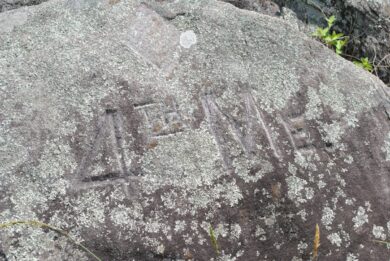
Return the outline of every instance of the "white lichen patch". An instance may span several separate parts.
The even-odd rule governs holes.
[[[165,225],[163,221],[159,218],[158,217],[156,218],[150,218],[146,219],[144,223],[145,231],[149,233],[157,233],[164,229]]]
[[[331,243],[332,244],[338,246],[336,247],[340,247],[342,243],[342,240],[339,234],[340,233],[334,232],[336,233],[333,233],[327,236],[327,238]]]
[[[131,210],[122,205],[120,205],[112,210],[111,209],[110,217],[114,224],[120,226],[127,226],[130,221],[131,221],[130,216]]]
[[[364,204],[366,208],[367,212],[373,212],[371,208],[371,203],[369,201],[365,201]]]
[[[143,222],[141,222],[143,217],[142,208],[141,206],[129,207],[127,207],[121,204],[114,208],[110,211],[110,216],[111,221],[114,225],[119,226],[122,230],[126,230],[126,236],[129,237],[138,231],[139,228],[143,226]]]
[[[94,190],[89,190],[88,192],[82,193],[74,200],[72,200],[71,205],[72,209],[75,213],[75,217],[77,218],[77,224],[82,227],[89,228],[100,228],[104,223],[106,218],[105,209],[108,202],[104,199],[102,194]]]
[[[375,238],[378,239],[382,240],[386,240],[386,236],[384,227],[380,226],[376,226],[374,223],[373,227],[372,232]]]
[[[368,215],[366,214],[366,210],[361,206],[360,205],[357,211],[356,215],[352,220],[354,224],[354,229],[356,230],[358,229],[366,223],[368,223]]]
[[[166,209],[170,209],[175,210],[176,208],[177,200],[179,197],[177,193],[173,190],[166,192],[165,193],[161,195],[161,199]]]
[[[333,204],[333,209],[337,209],[338,203],[340,198],[345,198],[346,196],[345,192],[339,187],[338,186],[336,193],[335,192],[335,197],[332,198],[331,201]]]
[[[182,47],[187,49],[192,47],[190,46],[192,46],[197,43],[197,39],[196,35],[193,30],[188,30],[188,31],[181,33],[180,38],[180,44]]]
[[[32,184],[26,182],[18,179],[19,185],[14,191],[10,198],[11,201],[14,205],[13,211],[17,213],[19,219],[36,219],[36,209],[41,208],[46,209],[47,198],[44,193],[42,193],[39,186]]]
[[[349,114],[344,117],[344,121],[346,122],[347,126],[353,128],[358,127],[358,119],[356,115],[357,114]]]
[[[300,241],[297,247],[297,248],[300,253],[304,253],[308,247],[308,244],[305,242]]]
[[[334,148],[338,148],[341,146],[340,142],[344,133],[344,131],[339,122],[334,122],[330,124],[324,123],[321,124],[321,133],[323,141],[329,143],[333,144]]]
[[[254,159],[250,160],[245,158],[239,157],[241,158],[235,158],[233,162],[233,166],[238,176],[243,179],[246,183],[252,182],[256,182],[262,178],[268,173],[272,172],[274,168],[272,164],[268,161],[259,159]],[[261,168],[254,173],[249,173],[251,172],[251,168],[255,166],[261,166]]]
[[[115,186],[113,190],[110,195],[110,200],[111,200],[115,202],[123,202],[126,198],[126,194],[123,186]]]
[[[309,120],[311,120],[318,119],[321,115],[323,112],[321,105],[322,103],[320,98],[315,89],[311,87],[309,87],[307,93],[309,100],[306,106],[305,118]]]
[[[187,234],[185,235],[184,236],[184,240],[186,245],[192,245],[194,243],[193,240],[193,235],[189,235]]]
[[[258,64],[254,64],[247,69],[250,76],[249,80],[251,85],[258,87],[253,90],[256,98],[256,102],[260,103],[262,108],[271,113],[275,110],[280,110],[284,108],[288,100],[300,89],[299,78],[295,72],[295,68],[287,65],[286,61],[281,60],[277,61],[274,59],[269,59],[266,64],[258,61]],[[260,82],[263,84],[258,84]]]
[[[306,213],[305,209],[300,210],[298,213],[297,211],[297,215],[301,217],[302,221],[306,221],[307,219],[307,211]]]
[[[221,207],[220,202],[216,201],[217,197],[223,201],[227,204],[232,207],[238,204],[239,200],[243,198],[243,196],[240,190],[234,181],[230,182],[224,182],[221,184],[217,184],[208,190],[206,190],[203,188],[199,188],[193,189],[190,194],[185,197],[191,204],[194,208],[190,209],[186,209],[182,210],[176,209],[176,212],[183,214],[189,212],[194,215],[196,214],[198,208],[206,208],[210,203],[214,201],[213,206],[214,208]],[[213,213],[208,213],[211,215]]]
[[[317,184],[318,188],[321,189],[326,187],[326,182],[325,182],[321,179],[320,179]]]
[[[314,196],[314,189],[310,187],[306,187],[305,190],[306,199],[311,200]]]
[[[288,189],[288,198],[293,201],[298,203],[302,203],[306,202],[305,195],[305,185],[307,185],[307,181],[296,176],[290,176],[286,178],[286,181]]]
[[[231,226],[230,235],[230,239],[234,241],[237,241],[239,238],[241,234],[241,226],[239,224],[235,224]]]
[[[165,251],[165,248],[163,243],[155,238],[144,237],[142,240],[144,245],[149,247],[153,249],[157,253],[162,254],[164,253],[160,251]]]
[[[182,132],[174,137],[167,137],[160,140],[158,146],[152,150],[146,152],[142,160],[143,180],[143,190],[147,193],[152,193],[166,186],[171,186],[185,196],[181,196],[180,207],[195,214],[198,208],[206,208],[211,204],[215,207],[218,202],[227,204],[234,207],[242,197],[241,192],[234,179],[228,182],[214,182],[228,173],[223,172],[223,167],[222,159],[215,140],[208,130],[206,126],[203,128],[188,132]],[[173,209],[175,202],[164,196],[165,202]]]
[[[354,161],[352,156],[350,155],[349,155],[344,159],[344,163],[345,162],[349,164],[352,164],[353,162]]]
[[[40,158],[41,162],[39,165],[26,169],[24,175],[12,175],[8,177],[8,181],[17,185],[14,190],[10,199],[14,206],[15,213],[22,219],[36,219],[36,209],[43,210],[47,209],[47,202],[59,196],[64,196],[69,185],[69,182],[63,177],[67,170],[68,171],[73,172],[76,164],[69,146],[56,139],[50,142],[48,142],[42,147],[44,148]]]
[[[163,254],[165,250],[165,248],[163,244],[161,244],[157,246],[156,251],[158,254]]]
[[[330,226],[333,222],[335,217],[335,213],[334,212],[331,208],[327,207],[325,207],[322,212],[322,216],[321,221],[323,223],[326,228],[326,229],[330,230],[331,228]]]
[[[294,155],[294,160],[297,165],[305,169],[315,171],[317,170],[317,166],[316,161],[319,161],[320,159],[317,153],[310,151],[304,153],[300,151],[296,151]]]
[[[213,258],[210,259],[210,261],[238,261],[238,260],[235,255],[225,253],[223,252],[219,257],[215,259]]]
[[[292,164],[289,162],[288,165],[288,170],[290,174],[295,175],[296,175],[297,171],[297,167],[296,167]]]
[[[348,253],[346,260],[347,261],[359,261],[358,257],[359,256],[351,253]]]
[[[274,214],[272,215],[268,216],[270,217],[265,217],[264,220],[265,225],[269,227],[273,227],[276,222],[276,218]]]
[[[177,233],[179,233],[185,230],[186,226],[186,222],[183,220],[176,220],[175,223],[174,231]]]
[[[260,226],[258,225],[256,226],[255,235],[257,237],[259,237],[266,234],[265,230]]]
[[[350,239],[350,235],[344,230],[342,225],[341,224],[337,227],[339,227],[339,234],[341,234],[341,237],[343,240],[345,247],[349,247],[351,243]]]
[[[350,198],[348,198],[345,200],[345,204],[351,206],[354,204],[354,200]]]
[[[345,179],[343,179],[339,173],[336,173],[335,175],[336,179],[342,187],[345,187],[346,185]],[[343,192],[339,192],[339,194],[343,194]]]
[[[68,259],[75,260],[85,261],[89,260],[88,254],[83,251],[78,249],[64,237],[60,237],[56,240],[54,239],[59,236],[53,231],[46,232],[40,229],[36,229],[35,227],[22,227],[23,230],[19,232],[20,236],[16,239],[12,239],[7,250],[7,256],[12,258],[8,260],[34,261],[43,260],[35,257],[46,257],[47,260],[63,260],[65,252]],[[62,251],[58,251],[57,249],[62,249]]]
[[[321,82],[320,85],[319,95],[321,98],[322,102],[330,108],[335,112],[340,115],[345,114],[346,110],[346,105],[344,94],[340,92],[337,88],[330,87]]]

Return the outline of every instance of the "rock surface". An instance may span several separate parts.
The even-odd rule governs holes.
[[[390,93],[386,86],[374,76],[358,68],[280,19],[239,9],[229,4],[211,0],[142,2],[138,1],[68,0],[52,0],[41,5],[0,13],[0,215],[0,223],[16,220],[38,220],[63,229],[104,260],[311,260],[315,227],[319,223],[321,235],[320,260],[386,260],[390,254],[385,245],[372,240],[390,240]],[[89,255],[53,231],[21,225],[0,229],[2,258],[9,260],[94,260]],[[210,225],[214,231],[221,255],[216,253],[209,235]]]
[[[25,6],[37,5],[47,0],[0,0],[0,12],[4,12],[10,10],[19,8]]]
[[[269,0],[221,0],[223,1],[231,4],[239,8],[258,12],[264,14],[273,16],[277,16],[280,15],[280,9],[278,5],[274,2]]]

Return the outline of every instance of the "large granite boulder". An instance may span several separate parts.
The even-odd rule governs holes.
[[[390,239],[390,121],[389,90],[380,80],[338,56],[318,42],[309,38],[282,20],[237,8],[230,4],[209,0],[190,1],[186,0],[153,2],[100,0],[53,0],[39,5],[0,13],[0,223],[16,220],[36,220],[64,230],[104,260],[311,260],[316,223],[320,230],[319,260],[387,260],[390,252],[382,242]],[[93,260],[93,257],[54,231],[26,225],[15,225],[0,229],[1,258],[5,260]]]

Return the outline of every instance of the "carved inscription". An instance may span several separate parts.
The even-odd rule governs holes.
[[[140,155],[134,153],[142,153],[143,147],[150,149],[158,145],[158,139],[174,135],[185,130],[185,125],[176,103],[173,98],[169,97],[162,102],[147,101],[131,105],[133,107],[130,114],[125,117],[119,109],[106,109],[104,114],[99,118],[95,135],[90,143],[91,144],[85,153],[78,169],[76,177],[77,181],[77,188],[106,185],[116,183],[124,184],[136,176],[140,175],[138,163]],[[136,120],[140,121],[136,131],[140,136],[133,136],[133,140],[126,142],[125,135],[132,124]],[[136,146],[140,147],[138,152],[133,151]],[[129,160],[129,154],[132,154],[133,158]],[[148,143],[144,144],[146,138]]]
[[[304,155],[310,155],[315,154],[317,150],[313,144],[313,141],[310,135],[310,132],[305,119],[303,112],[296,112],[288,116],[286,122],[280,114],[279,117],[289,141],[294,151]]]
[[[291,132],[294,139],[294,147],[297,149],[308,148],[311,146],[310,135],[307,131],[307,129],[305,121],[303,116],[299,116],[299,117],[289,119],[290,123]]]
[[[160,138],[166,136],[173,135],[184,130],[185,125],[184,124],[176,103],[173,98],[168,98],[163,102],[158,103],[148,102],[134,105],[135,109],[143,116],[145,125],[144,130],[150,138]]]
[[[253,122],[258,123],[255,125],[260,125],[260,126],[264,133],[274,156],[278,159],[281,160],[281,154],[280,150],[276,144],[273,137],[272,138],[271,132],[268,126],[268,122],[265,119],[262,112],[257,107],[253,97],[250,93],[246,93],[244,97],[245,97],[245,104],[247,111],[249,124],[253,124]]]
[[[294,117],[290,117],[287,122],[284,121],[280,115],[281,122],[288,136],[290,142],[292,146],[295,151],[302,150],[306,150],[311,148],[312,146],[312,141],[310,137],[310,132],[309,132],[303,115],[302,115]]]
[[[112,180],[124,177],[129,174],[127,168],[125,160],[125,152],[123,148],[123,126],[122,119],[119,112],[113,109],[107,109],[98,124],[96,135],[91,146],[83,158],[78,171],[82,182],[96,182]]]
[[[229,169],[231,165],[231,161],[229,154],[231,149],[229,146],[229,141],[227,137],[228,132],[240,146],[248,157],[249,158],[253,157],[256,149],[256,137],[266,141],[268,144],[268,148],[279,161],[282,159],[280,150],[273,138],[269,127],[270,123],[266,119],[261,111],[257,107],[252,96],[249,93],[244,95],[244,100],[246,116],[244,126],[239,126],[230,115],[223,112],[218,106],[210,94],[202,98],[202,106],[204,110],[206,118],[209,123],[211,132],[212,132],[216,140],[226,169]]]

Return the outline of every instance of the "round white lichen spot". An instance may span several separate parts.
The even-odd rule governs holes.
[[[188,31],[181,33],[180,38],[180,45],[184,48],[188,49],[189,48],[193,45],[196,44],[197,40],[196,34],[191,30],[188,30]]]

